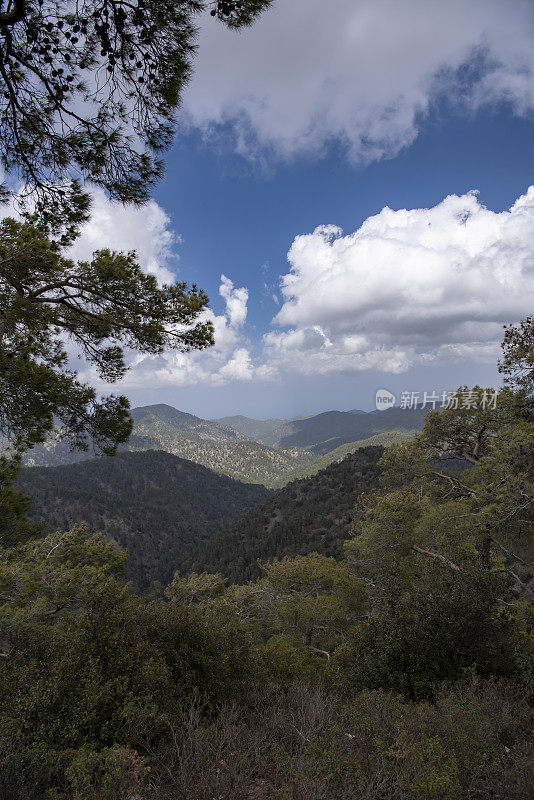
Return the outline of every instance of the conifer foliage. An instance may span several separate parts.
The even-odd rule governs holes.
[[[250,24],[271,0],[247,0],[207,2],[203,0],[84,0],[74,3],[64,0],[10,0],[0,3],[0,157],[3,168],[25,184],[25,192],[37,200],[38,211],[49,215],[70,209],[79,201],[79,182],[87,180],[104,187],[111,197],[124,201],[143,202],[148,199],[151,185],[163,174],[162,154],[172,142],[180,96],[191,73],[199,15],[208,7],[219,21],[234,29]]]
[[[73,446],[87,449],[89,440],[93,441],[97,449],[109,454],[114,452],[117,444],[126,440],[132,427],[126,397],[110,395],[99,400],[93,387],[81,381],[69,365],[67,340],[82,353],[104,381],[114,382],[126,372],[123,346],[147,353],[159,353],[166,347],[181,349],[202,348],[212,343],[212,325],[198,317],[209,301],[203,291],[182,283],[159,287],[155,277],[144,273],[137,263],[134,253],[123,254],[105,250],[96,251],[90,262],[74,262],[66,256],[61,246],[32,225],[7,218],[0,225],[0,432],[16,454],[45,439],[56,421]]]

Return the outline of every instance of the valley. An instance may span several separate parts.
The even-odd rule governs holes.
[[[161,451],[122,453],[113,458],[101,458],[64,466],[25,468],[18,479],[18,487],[33,499],[32,517],[46,522],[46,531],[67,530],[78,524],[85,524],[90,532],[101,532],[118,547],[128,549],[126,577],[133,580],[138,589],[146,590],[154,580],[166,585],[176,570],[186,570],[199,545],[240,517],[269,495],[264,486],[242,483],[216,473],[202,466]]]
[[[32,499],[31,518],[44,522],[45,531],[65,530],[82,523],[91,531],[102,531],[111,542],[129,552],[126,576],[145,592],[152,584],[165,585],[176,571],[200,570],[220,572],[235,581],[246,581],[259,575],[258,561],[286,554],[301,555],[313,550],[339,558],[350,529],[351,517],[358,494],[377,485],[379,458],[385,446],[412,437],[412,416],[385,413],[332,412],[301,420],[252,420],[241,416],[209,421],[162,404],[132,409],[134,432],[116,457],[90,458],[92,452],[74,454],[59,440],[30,450],[17,486]],[[335,442],[354,431],[364,436],[320,454],[327,441]],[[316,451],[295,445],[285,448],[274,445],[290,439],[307,441]],[[388,431],[388,424],[406,426]]]
[[[202,465],[219,473],[246,483],[256,483],[271,488],[279,488],[296,479],[313,475],[333,462],[367,444],[385,445],[408,438],[421,428],[425,412],[393,409],[383,412],[345,412],[333,411],[306,418],[290,420],[256,420],[241,416],[227,417],[216,420],[206,420],[178,410],[164,403],[132,409],[131,414],[134,424],[133,433],[121,450],[134,451],[161,450]],[[36,446],[25,455],[24,464],[28,466],[57,466],[84,461],[94,457],[93,451],[73,451],[58,438],[51,438],[46,444]]]

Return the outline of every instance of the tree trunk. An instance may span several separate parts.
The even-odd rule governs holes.
[[[490,569],[491,553],[491,537],[488,535],[483,538],[480,542],[477,548],[478,550],[478,561],[479,565],[483,570],[487,571]]]

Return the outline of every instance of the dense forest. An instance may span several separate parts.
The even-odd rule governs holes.
[[[145,590],[154,582],[165,585],[176,571],[192,568],[222,573],[233,581],[242,582],[261,575],[259,561],[278,556],[304,554],[314,551],[338,558],[343,554],[343,543],[350,533],[355,507],[359,494],[376,486],[380,470],[377,464],[384,448],[370,446],[362,448],[311,477],[294,481],[271,495],[261,486],[243,484],[218,475],[203,467],[160,451],[121,454],[111,459],[96,459],[62,467],[24,469],[17,484],[32,500],[31,518],[45,522],[48,531],[67,530],[76,524],[85,524],[90,530],[103,532],[109,540],[129,551],[126,574],[140,590]]]
[[[213,472],[201,466],[161,451],[149,451],[135,453],[122,453],[112,458],[93,459],[76,464],[47,468],[30,468],[22,471],[17,485],[33,500],[32,517],[37,520],[45,520],[48,531],[67,530],[77,524],[85,524],[89,530],[102,532],[111,541],[129,552],[126,576],[133,579],[138,589],[147,589],[154,580],[166,585],[175,571],[186,567],[198,546],[266,497],[269,492],[261,486],[244,484]]]
[[[1,565],[3,659],[0,674],[0,789],[8,800],[61,798],[111,800],[123,796],[155,800],[185,799],[404,800],[531,799],[534,778],[532,740],[534,676],[533,585],[534,431],[532,400],[522,392],[502,391],[497,408],[452,408],[428,414],[422,434],[386,448],[368,447],[321,472],[273,494],[237,526],[239,540],[223,540],[264,561],[252,580],[235,584],[216,571],[176,572],[161,598],[142,598],[122,582],[126,557],[101,535],[78,527],[4,549]],[[176,459],[164,453],[124,454],[103,464],[138,464],[140,458],[175,465]],[[124,480],[132,482],[130,498],[155,479],[124,470]],[[238,549],[219,553],[228,573]],[[213,489],[213,474],[206,472],[206,492]],[[174,468],[187,481],[186,466],[181,462]],[[474,388],[478,401],[485,390]]]
[[[261,573],[260,562],[276,557],[293,556],[314,552],[338,558],[343,554],[343,542],[349,537],[358,496],[363,492],[376,487],[380,471],[378,463],[384,448],[371,446],[362,448],[338,462],[332,464],[312,477],[294,481],[276,492],[234,524],[215,534],[201,544],[194,560],[194,568],[211,572],[220,572],[234,582],[243,582],[258,577]]]

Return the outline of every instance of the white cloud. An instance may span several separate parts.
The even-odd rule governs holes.
[[[171,229],[171,220],[162,208],[152,199],[142,207],[126,205],[110,201],[103,190],[97,187],[90,187],[91,202],[91,219],[81,228],[79,236],[72,247],[66,252],[67,256],[75,260],[90,260],[94,251],[100,249],[109,249],[119,252],[136,251],[138,263],[144,271],[155,275],[160,283],[173,283],[176,279],[176,270],[179,258],[172,248],[181,240]],[[14,202],[0,207],[0,221],[9,215],[20,219],[20,212]]]
[[[221,283],[219,292],[226,302],[226,308],[228,319],[228,324],[232,327],[238,327],[244,324],[247,313],[248,290],[243,287],[235,290],[232,281],[224,275],[221,275]]]
[[[184,97],[185,119],[209,132],[230,121],[234,128],[237,149],[246,155],[276,154],[285,158],[300,153],[320,153],[333,138],[345,144],[352,159],[367,161],[393,155],[417,137],[419,119],[426,114],[432,102],[441,92],[470,109],[507,99],[519,115],[534,109],[534,6],[531,0],[382,0],[278,0],[252,27],[236,34],[208,19],[202,27],[193,80]]]
[[[220,369],[218,374],[222,379],[239,380],[251,380],[254,375],[254,370],[249,351],[245,348],[239,348],[234,353],[229,361]]]
[[[87,260],[91,258],[93,251],[102,248],[127,252],[135,249],[139,265],[147,272],[155,275],[161,283],[173,283],[176,279],[175,273],[178,257],[173,248],[179,240],[170,227],[171,221],[163,209],[153,199],[142,207],[111,202],[106,196],[103,190],[95,187],[91,191],[92,202],[91,219],[82,229],[81,234],[69,252],[70,257],[79,260]]]
[[[210,353],[216,352],[220,356],[226,356],[238,347],[242,337],[242,330],[247,315],[248,291],[245,287],[235,288],[233,282],[223,274],[218,292],[225,302],[225,312],[217,316],[210,308],[203,314],[201,318],[211,321],[214,327],[214,335],[215,343]]]
[[[466,360],[495,361],[504,323],[519,320],[534,309],[534,185],[507,211],[496,213],[485,208],[474,193],[448,197],[431,209],[393,210],[387,207],[365,221],[355,233],[344,235],[336,226],[320,226],[311,234],[296,237],[287,256],[292,269],[280,281],[284,302],[273,322],[290,330],[269,332],[264,338],[267,364],[307,374],[354,373],[367,368],[399,373],[414,365]]]
[[[225,301],[225,311],[217,316],[212,309],[207,309],[202,315],[201,319],[213,322],[215,343],[213,347],[206,350],[186,353],[169,351],[159,356],[138,355],[133,359],[130,371],[122,383],[125,388],[176,386],[184,386],[200,384],[219,385],[236,381],[249,381],[254,378],[265,379],[273,377],[275,369],[264,365],[254,366],[243,330],[247,314],[248,290],[244,287],[236,288],[228,277],[222,274],[219,293]]]

